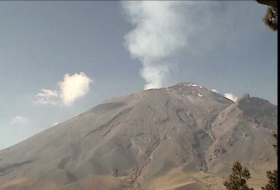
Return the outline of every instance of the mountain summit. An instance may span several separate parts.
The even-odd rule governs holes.
[[[146,90],[126,96],[109,99],[89,110],[75,117],[35,135],[18,144],[0,151],[0,189],[8,190],[13,189],[61,189],[65,190],[84,189],[162,189],[202,189],[206,186],[213,189],[223,189],[222,182],[224,176],[229,174],[232,162],[238,160],[252,170],[252,178],[265,179],[254,184],[266,184],[265,171],[276,166],[276,157],[272,145],[275,141],[272,137],[272,132],[277,130],[277,107],[265,100],[245,95],[235,103],[221,95],[201,86],[191,83],[182,83],[166,88]]]

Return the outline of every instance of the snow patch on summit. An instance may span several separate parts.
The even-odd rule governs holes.
[[[183,84],[183,86],[187,86],[198,87],[198,86],[199,85],[197,85],[193,83],[186,83],[188,84]],[[202,86],[199,86],[200,89],[201,87],[202,89]]]

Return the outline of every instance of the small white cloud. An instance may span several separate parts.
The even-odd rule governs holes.
[[[53,91],[45,89],[41,89],[41,92],[36,95],[36,100],[33,102],[36,104],[43,105],[48,104],[55,105],[59,103],[59,96],[57,92],[55,91]]]
[[[210,90],[216,93],[217,93],[219,92],[215,89]]]
[[[235,102],[237,101],[238,97],[231,93],[225,93],[224,96],[229,99]]]
[[[10,122],[11,125],[18,124],[23,124],[27,123],[30,119],[20,116],[16,116],[13,118],[12,119]]]
[[[60,87],[59,92],[45,89],[42,89],[41,92],[36,95],[36,99],[34,102],[35,104],[44,105],[50,104],[51,105],[55,105],[60,104],[66,106],[71,106],[74,101],[79,98],[84,96],[89,90],[89,84],[93,81],[82,72],[80,73],[76,73],[72,75],[67,74],[65,75],[63,80],[59,82],[58,83],[59,89]]]
[[[59,124],[58,122],[55,122],[51,125],[54,126],[55,126]]]
[[[71,106],[74,101],[79,98],[84,96],[89,90],[89,85],[92,80],[85,75],[85,74],[81,72],[80,74],[76,73],[72,75],[66,74],[64,77],[63,81],[59,82],[59,86],[61,91],[60,93],[60,97],[62,101],[62,103],[66,106]]]

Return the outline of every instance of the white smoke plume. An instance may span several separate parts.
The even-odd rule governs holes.
[[[122,6],[129,21],[135,28],[124,36],[125,46],[129,51],[132,57],[140,60],[143,66],[143,68],[140,73],[146,82],[145,89],[155,88],[159,88],[163,86],[170,70],[171,63],[166,62],[166,59],[172,57],[180,50],[186,46],[187,40],[186,20],[184,18],[184,11],[182,8],[187,2],[173,1],[123,1]]]
[[[201,56],[205,53],[209,52],[223,44],[227,47],[232,48],[236,48],[234,44],[228,40],[228,33],[232,30],[237,30],[232,34],[231,39],[240,39],[241,27],[235,27],[234,23],[229,21],[236,19],[237,14],[243,14],[246,15],[247,8],[243,7],[237,9],[234,7],[239,6],[235,2],[229,3],[225,3],[221,1],[132,1],[122,1],[121,4],[127,20],[134,28],[124,36],[124,44],[132,58],[140,60],[143,67],[140,73],[146,82],[145,89],[162,87],[169,83],[167,78],[174,67],[174,63],[168,60],[173,60],[178,61],[183,52],[185,57],[189,55]],[[249,19],[239,20],[243,27],[251,27],[247,23]],[[191,67],[191,63],[184,63]],[[239,9],[238,13],[235,11]]]

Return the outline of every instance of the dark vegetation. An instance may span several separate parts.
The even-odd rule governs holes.
[[[233,164],[232,169],[232,175],[231,173],[227,180],[224,181],[224,186],[229,190],[253,190],[253,188],[249,188],[247,184],[246,183],[249,178],[250,180],[250,174],[249,170],[246,167],[242,168],[244,167],[237,161]],[[275,170],[271,171],[267,171],[267,173],[268,183],[263,187],[260,188],[263,190],[277,190],[278,188],[278,184],[277,180],[278,176],[278,172],[276,168]],[[273,135],[276,140],[276,142],[273,146],[277,155],[277,134],[275,134]]]
[[[277,31],[278,29],[278,15],[277,0],[272,1],[262,0],[255,0],[260,4],[262,4],[268,6],[267,9],[266,13],[263,19],[264,24],[273,31]]]
[[[240,164],[241,163],[237,161],[233,164],[232,169],[232,173],[228,178],[225,182],[224,180],[224,186],[229,190],[254,190],[251,188],[249,188],[246,182],[247,182],[247,180],[251,178],[249,170],[246,167],[242,168],[244,167]]]

